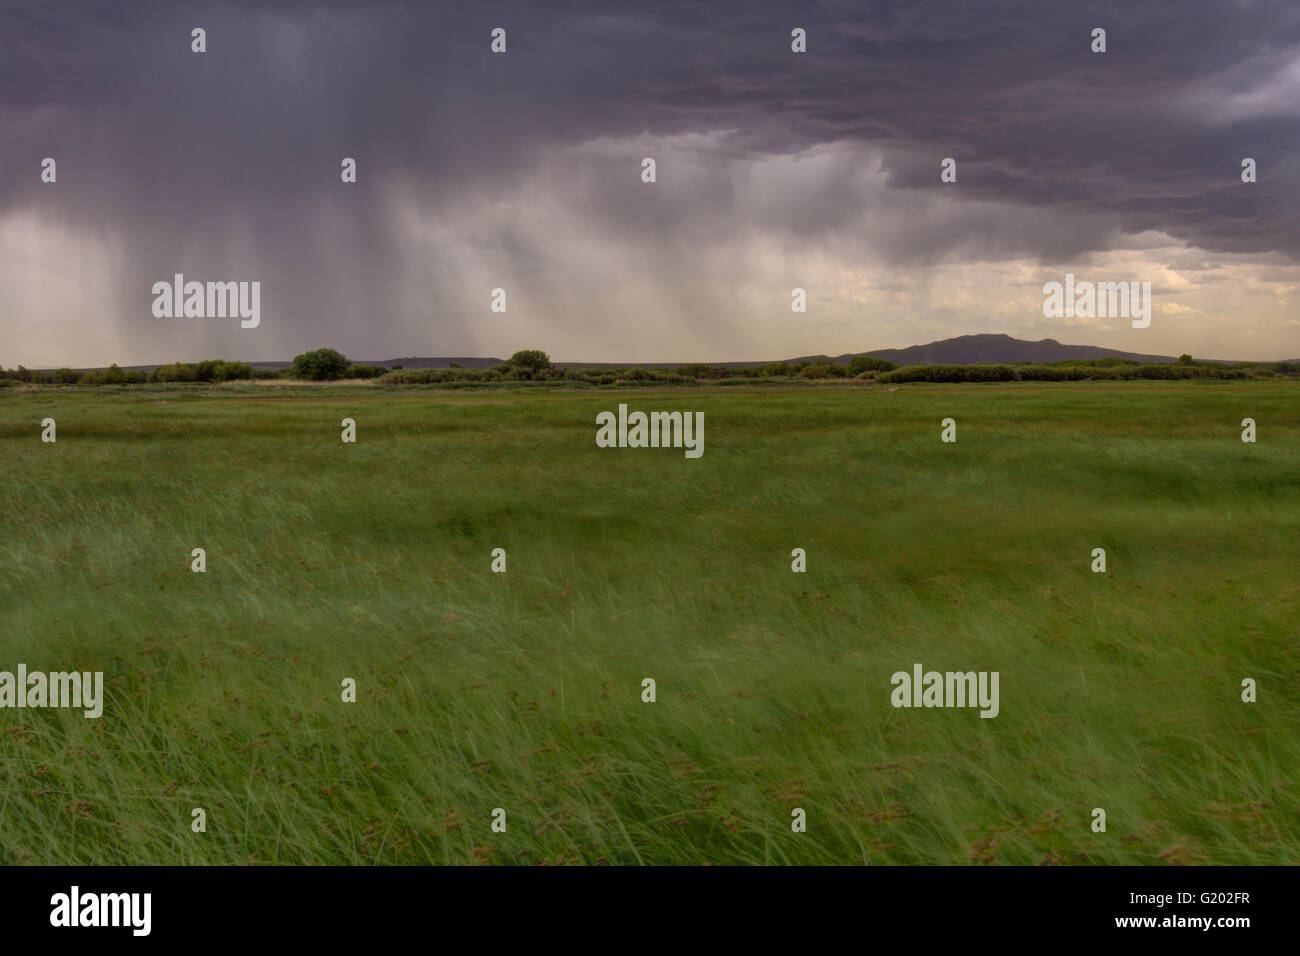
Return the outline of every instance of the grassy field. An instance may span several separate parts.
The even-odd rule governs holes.
[[[59,389],[0,394],[0,670],[103,670],[107,687],[102,718],[65,710],[0,709],[0,863],[1001,863],[1299,863],[1300,387],[1294,383],[1084,384],[490,393],[381,388]],[[705,412],[705,455],[694,462],[675,449],[597,449],[595,415],[616,406]],[[918,662],[927,669],[1000,672],[1000,715],[982,720],[975,709],[893,709],[889,676]],[[958,443],[940,443],[940,419],[956,418]],[[341,418],[357,420],[357,444],[340,442]],[[1108,574],[1089,571],[1094,547],[1107,549]],[[491,549],[507,550],[508,573],[490,572]],[[1240,441],[1242,418],[1258,421],[1258,443]],[[1241,702],[1242,678],[1258,681],[1258,703]],[[57,444],[39,440],[44,417],[57,419]],[[190,572],[194,547],[207,549],[207,573]],[[807,573],[791,573],[794,547],[807,549]],[[807,833],[791,832],[793,807],[807,810]],[[657,702],[641,702],[643,677],[657,681]],[[206,809],[207,832],[191,832],[194,807]],[[357,702],[340,700],[345,677],[357,680]],[[1090,829],[1095,807],[1107,811],[1107,832]],[[506,810],[507,832],[490,829],[496,807]]]

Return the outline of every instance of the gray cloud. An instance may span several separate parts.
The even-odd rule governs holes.
[[[629,244],[672,288],[657,304],[718,325],[705,338],[744,345],[746,326],[706,289],[711,278],[698,272],[701,244],[724,244],[743,256],[755,241],[822,246],[826,257],[861,256],[917,269],[938,263],[1035,257],[1050,263],[1131,246],[1134,234],[1157,231],[1205,252],[1300,258],[1296,179],[1300,128],[1291,105],[1300,86],[1300,8],[1286,2],[1170,2],[1061,5],[1027,2],[741,4],[645,3],[613,16],[596,4],[256,3],[221,4],[56,2],[10,5],[0,12],[0,218],[24,214],[118,263],[110,289],[85,320],[112,324],[137,361],[157,359],[150,348],[222,348],[267,357],[333,340],[383,353],[413,349],[431,324],[443,342],[482,343],[484,289],[461,289],[461,279],[490,274],[551,289],[550,303],[581,313],[582,264],[565,258],[585,228]],[[179,271],[196,278],[260,278],[276,321],[257,339],[259,355],[227,328],[160,328],[148,311],[148,286]],[[570,197],[570,210],[547,206],[550,239],[491,206],[507,196],[525,218],[531,185]],[[632,143],[663,153],[656,192],[640,189]],[[60,162],[57,188],[38,182],[38,162],[49,154]],[[361,181],[345,188],[337,178],[342,156],[357,157]],[[494,25],[508,28],[510,53],[492,57],[487,38]],[[958,159],[958,185],[939,186],[939,159]],[[808,29],[808,56],[789,53],[789,30]],[[1107,28],[1110,52],[1088,52],[1091,27]],[[1260,182],[1239,183],[1241,157],[1259,161]],[[189,52],[190,27],[206,27],[209,53]],[[0,344],[12,351],[21,340],[7,315]],[[431,223],[428,243],[412,239],[412,220]],[[574,314],[571,328],[598,329],[591,315]],[[818,163],[815,179],[792,172],[803,161]],[[450,211],[473,220],[451,229]],[[532,317],[559,328],[564,316]],[[562,156],[588,165],[553,167]]]

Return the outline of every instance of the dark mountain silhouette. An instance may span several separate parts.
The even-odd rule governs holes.
[[[1072,360],[1086,360],[1113,358],[1145,362],[1175,362],[1177,357],[1127,352],[1094,346],[1064,345],[1053,339],[1033,341],[1015,339],[1007,334],[974,334],[901,349],[881,349],[863,354],[900,364],[970,364],[982,362],[1007,362],[1028,361],[1037,363]],[[838,361],[846,363],[854,356],[839,356]]]
[[[982,362],[1011,362],[1028,361],[1038,363],[1073,360],[1112,358],[1151,363],[1170,363],[1178,361],[1176,356],[1135,353],[1093,346],[1063,344],[1053,339],[1033,341],[1017,339],[1005,334],[973,334],[900,349],[883,349],[835,356],[809,355],[784,360],[791,364],[803,362],[834,362],[847,365],[853,358],[862,355],[879,358],[898,364],[972,364]],[[616,368],[635,367],[632,363],[557,363],[563,367],[588,368],[605,367]],[[755,367],[768,362],[714,362],[706,364],[734,367]],[[642,367],[676,367],[685,363],[641,363]],[[1199,361],[1229,362],[1221,359],[1203,359]]]

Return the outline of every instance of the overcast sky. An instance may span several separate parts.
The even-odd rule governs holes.
[[[1152,353],[1247,359],[1300,358],[1300,5],[1291,0],[1092,2],[675,3],[595,4],[531,0],[474,3],[0,2],[0,365],[138,364],[215,357],[270,361],[328,344],[359,360],[415,355],[503,355],[532,346],[569,361],[748,361],[904,346],[989,331]],[[151,287],[178,272],[193,281],[261,281],[261,326],[243,330],[238,320],[155,318]],[[1072,272],[1081,280],[1152,282],[1152,325],[1135,330],[1127,319],[1044,318],[1042,285]],[[791,314],[791,288],[807,289],[808,314]],[[944,157],[957,159],[957,183],[939,181]],[[358,182],[341,182],[342,158],[357,159]],[[791,52],[792,28],[807,30],[807,54]],[[506,29],[507,53],[490,52],[492,28]],[[1093,27],[1106,28],[1107,53],[1091,53]],[[1242,158],[1256,159],[1258,182],[1241,182]],[[657,183],[641,182],[642,158],[656,159]],[[205,28],[207,53],[191,52],[192,28]],[[57,160],[57,183],[41,182],[43,158]],[[494,287],[507,290],[507,312],[490,311]]]

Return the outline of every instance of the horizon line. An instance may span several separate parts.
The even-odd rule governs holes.
[[[880,353],[904,352],[979,338],[998,339],[1021,346],[1053,346],[1070,349],[1098,350],[1131,360],[1165,361],[1176,362],[1179,356],[1157,353],[1139,352],[1098,345],[1066,343],[1054,338],[1022,339],[1005,332],[976,332],[905,346],[886,346],[859,352],[809,353],[777,359],[640,361],[568,359],[550,359],[552,365],[562,367],[680,367],[690,365],[704,365],[736,367],[798,362],[819,359],[834,360],[862,356],[876,356]],[[217,359],[244,363],[254,367],[292,366],[293,358],[260,359],[254,360],[214,356],[195,360],[174,359],[164,362],[149,362],[126,364],[115,362],[98,366],[51,364],[19,365],[34,371],[55,371],[62,368],[84,371],[110,368],[113,364],[123,369],[153,369],[176,362],[190,364]],[[356,359],[346,356],[352,364],[387,367],[403,361],[505,363],[509,359],[488,355],[409,355],[378,359]],[[1250,362],[1293,362],[1299,358],[1225,359],[1192,357],[1197,361],[1231,364]],[[939,362],[926,364],[972,364],[967,362]],[[999,361],[1027,361],[1021,359]]]

